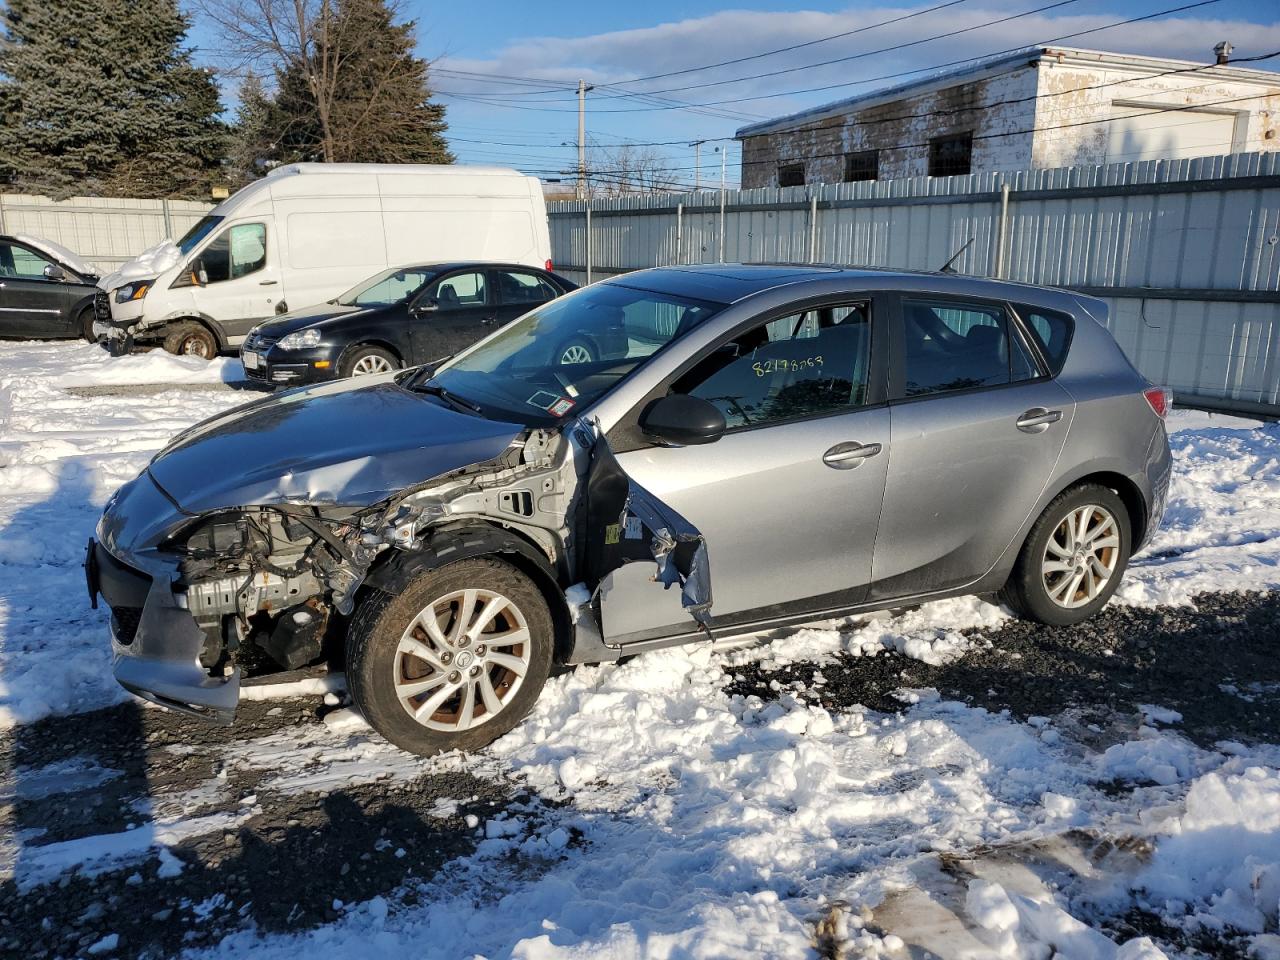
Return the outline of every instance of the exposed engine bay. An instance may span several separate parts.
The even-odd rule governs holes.
[[[237,662],[255,647],[284,669],[294,670],[321,659],[331,623],[352,613],[361,589],[392,589],[395,573],[418,562],[425,568],[447,561],[461,531],[490,531],[543,567],[560,593],[582,582],[593,592],[610,571],[631,560],[657,561],[656,582],[684,589],[684,606],[705,629],[711,592],[702,536],[625,478],[607,445],[591,425],[580,422],[562,430],[526,429],[495,459],[468,466],[403,491],[371,507],[283,503],[223,511],[191,519],[159,546],[179,558],[172,592],[178,606],[188,611],[205,637],[198,661],[212,678],[233,676]],[[601,643],[598,615],[570,610],[575,633],[564,658],[570,662],[616,659],[618,653]]]

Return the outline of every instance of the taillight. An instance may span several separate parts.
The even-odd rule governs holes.
[[[550,272],[554,272],[554,267],[553,262],[550,258],[545,261],[545,267],[546,271]]]
[[[1172,393],[1167,387],[1154,387],[1144,390],[1143,395],[1154,412],[1161,418],[1166,418],[1172,405]]]

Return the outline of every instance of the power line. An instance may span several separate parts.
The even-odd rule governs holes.
[[[1164,9],[1148,14],[1073,32],[1028,45],[1021,45],[981,55],[864,79],[820,86],[773,92],[765,94],[688,104],[685,107],[709,107],[771,99],[808,93],[819,92],[898,79],[947,68],[975,64],[989,59],[1104,31],[1222,2],[1222,0],[1198,0],[1194,2]],[[571,112],[564,108],[520,106],[494,102],[493,106],[550,112]],[[621,113],[644,112],[668,108],[649,107],[643,108],[596,109],[595,113]],[[446,91],[436,91],[449,96]]]

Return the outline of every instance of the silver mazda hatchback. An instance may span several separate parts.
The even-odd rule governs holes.
[[[283,670],[344,667],[351,696],[372,726],[394,744],[419,753],[483,747],[527,715],[555,664],[598,663],[661,647],[963,594],[994,594],[1021,616],[1065,626],[1092,616],[1113,596],[1129,558],[1160,521],[1169,481],[1170,457],[1163,421],[1171,397],[1136,372],[1105,328],[1105,304],[1070,292],[946,275],[808,267],[719,265],[646,270],[595,284],[535,309],[455,357],[390,375],[291,391],[220,415],[181,434],[109,502],[85,557],[89,590],[110,604],[115,676],[126,688],[157,703],[228,722],[235,715],[243,664],[273,663]]]

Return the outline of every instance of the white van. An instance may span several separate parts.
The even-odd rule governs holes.
[[[387,267],[453,260],[493,260],[551,269],[548,225],[540,180],[511,169],[473,166],[298,163],[282,166],[218,204],[177,242],[164,241],[99,281],[94,332],[119,341],[161,342],[169,352],[208,356],[239,344],[252,326],[279,313],[322,303]]]

